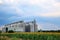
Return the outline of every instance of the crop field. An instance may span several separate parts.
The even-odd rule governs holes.
[[[0,36],[0,40],[60,40],[60,33],[56,32],[19,32],[17,33],[1,33]]]

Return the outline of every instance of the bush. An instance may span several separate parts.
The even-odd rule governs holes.
[[[1,29],[0,32],[1,33],[2,33]]]
[[[8,33],[14,33],[14,31],[13,30],[9,30]]]

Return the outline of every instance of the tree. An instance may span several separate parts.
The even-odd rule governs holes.
[[[13,30],[9,30],[8,33],[14,33],[14,31]]]
[[[41,29],[39,30],[38,31],[38,32],[42,32],[42,29]]]

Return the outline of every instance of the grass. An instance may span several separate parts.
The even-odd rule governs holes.
[[[11,40],[60,40],[60,33],[54,32],[20,32],[16,33],[2,33],[0,36],[0,40],[2,39],[3,40],[8,40],[6,39]],[[2,37],[2,38],[1,39],[1,37]]]

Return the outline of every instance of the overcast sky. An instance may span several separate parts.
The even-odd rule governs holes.
[[[0,0],[0,26],[10,23],[13,23],[11,22],[22,20],[27,21],[31,21],[35,19],[38,25],[38,29],[51,30],[55,29],[54,30],[60,29],[60,0]]]

